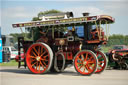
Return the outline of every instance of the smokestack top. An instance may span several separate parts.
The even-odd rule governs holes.
[[[86,12],[82,14],[84,15],[82,16],[89,16],[90,13]]]

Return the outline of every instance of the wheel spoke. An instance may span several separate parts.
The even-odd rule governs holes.
[[[85,66],[83,72],[85,72],[86,67]]]
[[[102,59],[102,58],[101,56],[98,60]]]
[[[41,59],[39,60],[45,61],[45,59]]]
[[[46,51],[44,52],[39,56],[42,56],[46,53],[48,52]]]
[[[44,61],[48,61],[49,60],[43,59],[40,60]]]
[[[99,64],[99,65],[101,68],[103,67]]]
[[[79,58],[79,57],[77,58],[81,61],[84,61]]]
[[[97,61],[100,63],[104,63],[104,61]]]
[[[90,57],[90,59],[86,61],[92,61],[93,57]]]
[[[87,62],[90,64],[96,63],[93,61],[89,61],[91,62]]]
[[[43,55],[43,59],[47,59],[45,58],[48,57],[48,55],[44,56]]]
[[[35,63],[30,66],[34,66],[37,62],[35,62]]]
[[[84,59],[84,55],[82,53],[81,57],[82,55],[83,61]]]
[[[36,49],[35,48],[34,46],[33,49],[36,53],[38,55],[39,57],[39,55]]]
[[[34,61],[35,61],[37,60],[33,59],[32,58],[31,63]]]
[[[84,66],[82,65],[78,68],[80,69]]]
[[[89,67],[93,68],[93,65],[92,67],[93,63],[92,65],[88,64]]]
[[[43,64],[47,67],[46,63],[43,61]]]
[[[39,73],[40,71],[40,61],[39,63]]]
[[[40,62],[40,63],[43,68],[44,70],[45,68],[41,61]]]
[[[37,60],[36,69],[37,71],[38,66],[38,62]]]
[[[76,62],[78,63],[76,64],[84,64],[82,63]]]
[[[39,45],[38,51],[38,55],[40,55],[40,47]]]
[[[35,58],[37,57],[31,56],[29,57],[31,58]]]
[[[40,54],[40,56],[43,51],[43,48],[41,47],[40,51],[41,49]]]
[[[87,60],[88,56],[88,54],[87,52],[85,60]]]
[[[87,70],[90,72],[93,70],[91,69],[90,68],[87,64],[86,66]]]
[[[35,55],[33,56],[37,56],[37,53],[36,55],[34,51],[31,52]]]

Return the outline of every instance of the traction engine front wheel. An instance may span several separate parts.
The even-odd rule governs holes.
[[[41,73],[46,73],[51,67],[53,57],[53,53],[51,49],[47,44],[43,43],[36,43],[32,45],[31,45],[28,50],[26,56],[26,62],[29,69],[32,73],[40,74]]]
[[[83,75],[90,75],[95,72],[95,71],[97,68],[97,61],[98,63],[96,55],[91,51],[89,50],[83,50],[79,52],[78,52],[75,57],[74,60],[74,66],[77,72]]]
[[[54,62],[54,68],[56,71],[57,72],[63,72],[65,67],[65,55],[64,57],[63,53],[59,52],[61,53],[58,52],[55,57]]]

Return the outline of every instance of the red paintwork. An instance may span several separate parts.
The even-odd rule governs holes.
[[[21,61],[24,61],[25,56],[23,52],[20,56],[21,56]],[[19,60],[19,55],[17,55],[15,59],[17,63]]]
[[[76,43],[72,42],[73,43],[69,43],[68,46],[63,46],[63,51],[66,52],[71,52],[75,53],[79,51],[80,49],[80,43]]]
[[[63,56],[64,55],[66,60],[72,60],[73,59],[73,55],[72,52],[63,52]]]

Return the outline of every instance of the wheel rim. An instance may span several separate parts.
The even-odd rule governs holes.
[[[44,45],[40,44],[35,44],[33,45],[28,49],[26,57],[26,61],[27,65],[31,72],[32,71],[34,73],[44,73],[47,69],[49,65],[50,61],[50,56],[48,50]]]
[[[77,71],[81,74],[86,75],[88,75],[94,72],[96,68],[97,65],[96,58],[93,54],[87,51],[83,51],[79,53],[75,58],[75,67]]]
[[[96,72],[96,73],[100,73],[101,72],[105,69],[107,61],[105,54],[101,53],[103,52],[97,51],[96,54],[98,61],[98,66]]]

